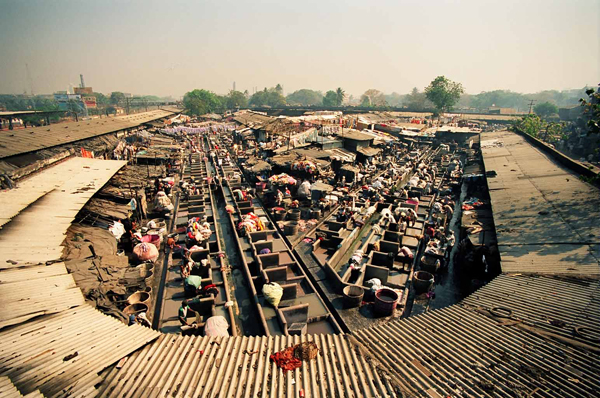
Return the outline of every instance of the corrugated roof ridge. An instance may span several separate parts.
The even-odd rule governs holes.
[[[308,396],[328,396],[334,391],[351,391],[366,397],[395,396],[389,381],[385,376],[381,377],[376,369],[347,341],[345,335],[266,336],[210,337],[185,337],[178,335],[161,335],[155,343],[147,346],[132,356],[118,372],[111,373],[100,388],[98,396],[136,397],[145,394],[155,394],[159,397],[169,393],[178,395],[195,396],[201,393],[206,395],[246,397],[263,396],[268,393],[277,397],[290,393],[297,397],[302,388]],[[316,360],[302,363],[300,368],[285,373],[268,359],[270,355],[292,345],[313,341],[321,351]]]

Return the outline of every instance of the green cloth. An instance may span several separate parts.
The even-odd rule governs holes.
[[[189,285],[190,287],[199,288],[201,285],[202,278],[200,276],[194,275],[189,275],[185,280],[185,285]]]
[[[191,275],[185,279],[184,282],[184,291],[189,295],[195,295],[196,293],[196,289],[197,289],[202,286],[201,285],[202,278],[199,276],[195,275]]]

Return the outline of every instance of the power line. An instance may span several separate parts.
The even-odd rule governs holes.
[[[532,114],[532,111],[534,102],[537,102],[537,100],[530,100],[529,109],[529,114]]]

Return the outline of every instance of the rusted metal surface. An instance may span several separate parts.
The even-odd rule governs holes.
[[[173,111],[159,110],[146,112],[124,116],[97,119],[75,122],[61,123],[38,127],[30,127],[18,130],[14,130],[7,134],[3,134],[0,138],[0,158],[4,158],[78,141],[138,126],[145,123],[165,117],[173,115]]]
[[[600,348],[600,285],[599,281],[568,278],[559,278],[543,276],[532,276],[503,274],[464,300],[463,304],[473,308],[488,311],[490,315],[525,324],[541,330]]]
[[[110,377],[104,380],[98,391],[98,397],[162,397],[166,396],[225,397],[395,397],[394,388],[381,369],[376,369],[365,355],[343,335],[296,336],[217,338],[163,335],[156,342],[130,357],[122,368],[110,373]],[[304,341],[313,341],[319,349],[318,358],[302,362],[301,368],[285,372],[269,359],[269,355]]]
[[[126,162],[78,158],[71,158],[65,162],[45,170],[28,181],[35,179],[32,183],[24,183],[23,191],[18,188],[0,194],[0,200],[18,200],[19,205],[0,212],[3,224],[10,220],[0,232],[0,269],[18,267],[29,263],[33,264],[60,259],[63,248],[61,244],[65,238],[65,234],[75,216],[88,201]]]
[[[136,325],[128,327],[118,320],[103,314],[87,305],[83,305],[57,314],[41,317],[8,329],[0,330],[0,374],[9,377],[22,393],[28,393],[38,389],[46,396],[61,396],[79,393],[91,389],[99,381],[97,373],[158,337],[159,333],[148,328]]]

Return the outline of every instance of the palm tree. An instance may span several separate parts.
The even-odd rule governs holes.
[[[338,87],[336,91],[336,104],[337,106],[341,106],[345,98],[346,97],[345,92],[341,87]]]

